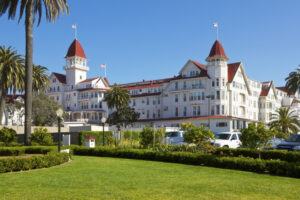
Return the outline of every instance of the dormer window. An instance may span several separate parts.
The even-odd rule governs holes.
[[[56,82],[56,78],[53,78],[52,82],[55,83]]]
[[[82,80],[82,76],[80,74],[80,80]]]

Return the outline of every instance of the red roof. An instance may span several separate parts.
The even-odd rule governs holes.
[[[87,58],[81,45],[76,38],[72,43],[69,48],[66,56],[64,57],[71,57],[76,56],[81,57],[87,59]]]
[[[286,87],[282,86],[284,87],[277,87],[275,88],[284,92],[288,93],[288,89],[287,91]]]
[[[227,57],[225,53],[224,49],[221,44],[218,40],[216,40],[212,47],[210,52],[209,57],[220,56],[222,56]]]
[[[123,87],[123,89],[128,90],[136,89],[143,88],[149,88],[154,87],[163,86],[163,83],[159,83],[157,84],[148,84],[135,86],[129,87]]]
[[[204,65],[198,62],[191,60],[200,70],[207,70],[207,67]]]
[[[56,77],[60,83],[66,84],[66,75],[62,74],[56,73],[53,72],[53,73]]]
[[[94,90],[103,91],[107,91],[111,89],[105,88],[83,88],[81,89],[76,89],[79,91],[87,91]]]
[[[238,63],[234,63],[228,64],[228,83],[231,83],[232,82],[235,75],[240,65],[240,62],[236,62]]]
[[[106,82],[109,87],[110,85],[110,84],[107,78],[105,77],[104,79]]]
[[[269,87],[263,88],[262,89],[260,95],[261,96],[267,96],[271,87],[271,84]]]
[[[94,78],[86,79],[80,82],[80,83],[89,82],[90,82],[98,78],[99,78],[101,77],[98,77]]]
[[[89,136],[85,137],[85,140],[95,140],[96,138],[92,136]]]

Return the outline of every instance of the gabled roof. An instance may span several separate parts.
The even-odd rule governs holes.
[[[58,73],[53,72],[53,73],[56,77],[59,82],[65,84],[66,84],[66,75]]]
[[[261,96],[267,96],[270,90],[271,86],[272,85],[268,86],[270,87],[262,88],[260,95]]]
[[[75,39],[70,46],[67,53],[65,57],[71,57],[76,56],[81,57],[87,59],[87,58],[81,45],[77,39]]]
[[[234,78],[237,71],[241,63],[242,62],[236,62],[238,63],[234,63],[228,64],[228,83],[231,83],[233,81],[233,77]]]
[[[154,87],[163,86],[163,83],[169,82],[172,78],[167,78],[163,79],[160,79],[147,81],[143,80],[142,82],[136,82],[124,84],[120,84],[118,85],[124,89],[129,89],[127,90],[134,89],[143,88]]]
[[[94,78],[86,79],[78,83],[90,82],[96,79],[100,78],[101,77],[96,77]]]
[[[284,92],[288,93],[288,89],[287,91],[286,87],[282,86],[284,87],[277,87],[275,88]]]
[[[217,40],[216,40],[211,49],[209,55],[209,57],[220,56],[222,56],[227,57],[225,53],[224,49],[220,42]]]

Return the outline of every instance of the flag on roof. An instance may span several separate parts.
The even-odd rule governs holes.
[[[74,29],[78,28],[77,27],[76,24],[72,25],[73,30]]]
[[[216,22],[214,23],[213,24],[214,27],[218,27],[218,23]]]
[[[106,68],[106,64],[100,64],[100,68]]]

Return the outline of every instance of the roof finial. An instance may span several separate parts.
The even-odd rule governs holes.
[[[77,39],[77,26],[78,25],[74,24],[73,23],[72,28],[76,30],[73,30],[76,32],[74,33],[75,35],[75,39]]]
[[[213,23],[213,26],[216,27],[216,40],[218,40],[218,30],[219,32],[218,27],[218,22]]]

